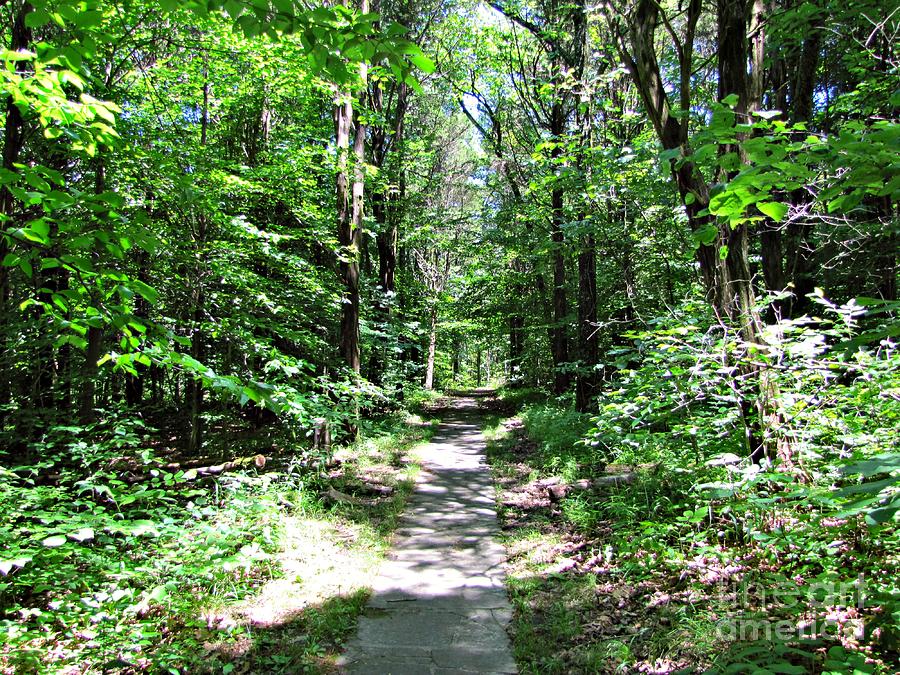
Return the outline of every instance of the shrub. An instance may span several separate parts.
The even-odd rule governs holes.
[[[526,432],[531,439],[537,444],[541,462],[547,470],[562,473],[566,479],[572,480],[583,473],[585,469],[594,469],[598,467],[595,456],[590,447],[581,442],[591,424],[591,416],[553,404],[552,403],[527,405],[521,413]]]

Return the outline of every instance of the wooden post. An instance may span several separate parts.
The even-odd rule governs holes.
[[[314,451],[320,451],[330,455],[331,449],[331,444],[330,429],[326,418],[314,418],[314,426],[313,447]]]

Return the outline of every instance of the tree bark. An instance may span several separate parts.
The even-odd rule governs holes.
[[[0,265],[0,321],[3,325],[0,329],[0,388],[0,430],[6,417],[6,407],[11,403],[13,378],[11,356],[9,328],[11,321],[11,291],[8,267]],[[6,118],[4,128],[2,165],[5,170],[15,172],[15,165],[18,161],[24,145],[24,121],[21,112],[10,97],[6,102]],[[22,2],[14,15],[11,29],[10,50],[17,51],[29,48],[32,39],[31,30],[25,25],[25,16],[34,9],[29,2]],[[0,213],[5,217],[4,230],[11,224],[16,201],[11,192],[5,186],[0,189]],[[9,242],[5,234],[0,234],[0,262],[4,259],[11,250]],[[19,63],[24,73],[25,61]]]
[[[581,412],[588,412],[595,392],[597,378],[595,368],[599,360],[599,341],[597,323],[596,246],[593,233],[585,237],[578,260],[579,282],[579,303],[578,307],[580,355],[584,372],[580,373],[576,385],[576,407]]]
[[[680,160],[672,160],[673,176],[693,232],[715,227],[715,245],[699,246],[697,256],[708,299],[723,323],[736,325],[747,345],[759,342],[760,326],[750,274],[748,230],[744,223],[732,228],[727,222],[717,223],[710,215],[700,215],[709,205],[708,185],[691,160],[687,120],[673,117],[656,54],[655,37],[662,7],[654,0],[640,0],[636,12],[629,18],[627,35],[620,30],[616,18],[611,24],[617,34],[619,50],[640,93],[644,106],[665,149],[680,149]],[[762,91],[764,41],[762,0],[717,0],[718,91],[720,100],[731,94],[739,96],[735,112],[740,121],[759,104]],[[753,461],[757,462],[776,451],[789,463],[789,451],[783,448],[776,436],[780,423],[774,405],[778,391],[769,372],[742,364],[744,379],[755,390],[755,416],[750,413],[748,398],[740,404],[746,423],[748,450]],[[690,110],[693,42],[702,6],[700,0],[690,0],[685,18],[683,39],[672,38],[680,73],[680,110]],[[720,249],[726,252],[724,262],[719,255]]]
[[[386,127],[388,123],[374,125],[370,130],[371,161],[381,174],[379,184],[371,196],[372,216],[376,224],[376,246],[378,254],[378,286],[375,297],[375,317],[384,336],[381,344],[373,345],[370,378],[375,384],[381,384],[391,358],[390,329],[392,309],[396,288],[396,280],[398,234],[406,188],[403,148],[404,121],[407,110],[408,89],[406,83],[398,83],[395,90],[396,98],[392,110],[385,111],[383,82],[376,80],[372,82],[370,96],[373,112],[378,116],[392,118],[393,134],[389,140]],[[379,12],[380,3],[373,4],[373,11]],[[389,185],[388,180],[396,179],[396,187]]]
[[[354,159],[352,187],[350,183],[349,140],[350,129],[354,122],[354,113],[351,93],[344,91],[339,92],[335,107],[335,121],[338,167],[336,182],[338,221],[338,240],[343,249],[340,265],[341,278],[344,286],[344,298],[341,306],[340,345],[341,354],[348,367],[356,373],[360,372],[359,318],[360,305],[359,290],[359,253],[363,218],[365,127],[357,117],[353,152]],[[367,75],[367,64],[360,64],[359,69],[360,79],[365,83]],[[361,0],[360,11],[364,13],[368,11],[368,0]],[[342,6],[349,6],[348,0],[342,0]]]
[[[702,214],[709,206],[709,187],[691,158],[692,151],[688,142],[688,122],[672,115],[671,105],[664,85],[656,52],[655,34],[660,21],[660,5],[654,0],[640,0],[635,12],[628,22],[627,35],[614,23],[613,28],[617,35],[617,46],[635,83],[649,118],[664,150],[680,150],[681,158],[670,160],[672,176],[686,213],[691,230],[696,232],[715,225],[714,217]],[[680,81],[680,110],[689,110],[691,103],[691,82],[694,33],[702,11],[701,0],[689,0],[685,22],[685,36],[677,52]],[[719,266],[718,251],[716,245],[702,245],[697,248],[696,256],[707,298],[714,306],[720,307],[723,300],[717,270]]]
[[[525,327],[523,317],[517,313],[511,313],[509,317],[509,379],[516,381],[522,369],[522,361],[524,350],[524,331]],[[521,289],[521,293],[524,293],[524,289]]]
[[[597,304],[596,243],[594,233],[591,229],[582,239],[578,259],[578,326],[580,369],[576,383],[576,409],[586,413],[590,408],[598,379],[596,368],[599,361],[599,344]],[[576,7],[575,33],[578,50],[577,65],[575,71],[580,93],[576,113],[579,135],[578,163],[584,186],[585,195],[581,198],[586,201],[592,174],[590,151],[593,144],[590,86],[584,74],[589,57],[590,44],[587,27],[586,3],[582,0]],[[580,213],[580,220],[583,224],[588,222],[587,204]]]
[[[205,311],[205,278],[206,274],[205,251],[207,236],[207,216],[201,210],[197,215],[195,238],[197,253],[197,268],[194,283],[192,304],[193,308],[192,317],[191,358],[202,364],[206,358],[205,337],[202,327]],[[203,379],[195,374],[189,381],[187,391],[190,410],[190,432],[187,451],[190,454],[197,454],[201,451],[204,439],[203,409],[204,395]],[[204,80],[202,92],[201,130],[200,146],[202,150],[207,147],[208,138],[210,85],[206,65],[204,65]]]
[[[87,344],[84,364],[81,375],[81,389],[79,397],[79,417],[82,423],[86,424],[94,420],[95,397],[98,368],[98,362],[102,353],[103,331],[100,325],[89,325],[87,335]],[[106,191],[106,180],[105,161],[102,156],[98,156],[95,163],[95,193],[99,195]],[[94,321],[99,320],[95,316]]]
[[[816,284],[815,249],[813,242],[815,227],[812,221],[798,219],[788,225],[785,238],[784,254],[793,294],[786,304],[785,314],[792,319],[801,316],[811,310],[811,303],[808,297],[814,290]],[[813,111],[816,76],[821,50],[821,26],[809,26],[809,34],[804,41],[791,82],[792,122],[797,123],[809,121]],[[810,194],[805,190],[799,189],[791,193],[790,200],[793,207],[800,207],[809,202]]]
[[[564,191],[559,182],[555,182],[551,191],[551,239],[552,243],[553,289],[552,297],[553,321],[551,332],[551,351],[554,369],[554,391],[559,395],[568,390],[570,383],[570,375],[565,370],[569,361],[568,336],[567,324],[568,320],[568,303],[566,283],[565,239],[562,227],[565,221],[564,204]],[[565,113],[562,101],[558,99],[552,104],[550,133],[555,143],[551,156],[555,169],[563,151],[561,146],[565,129]],[[561,80],[559,76],[555,80],[555,86],[561,87]],[[562,95],[557,91],[554,95],[558,97]],[[556,68],[561,68],[557,63]]]
[[[475,374],[476,378],[476,387],[480,387],[482,383],[482,352],[480,348],[476,352]]]
[[[126,374],[125,381],[125,394],[127,406],[139,407],[143,401],[145,388],[144,375],[147,368],[141,364],[135,364],[136,374]],[[140,250],[137,255],[138,279],[145,284],[149,282],[148,266],[149,262],[146,251]],[[149,302],[139,294],[135,302],[135,317],[145,322],[149,316]]]
[[[429,335],[428,349],[426,363],[426,370],[424,382],[424,388],[427,390],[432,390],[434,386],[434,375],[435,365],[437,316],[437,306],[435,303],[430,310],[429,319]]]

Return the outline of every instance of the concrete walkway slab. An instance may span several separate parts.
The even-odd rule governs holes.
[[[484,459],[485,444],[477,422],[474,400],[457,398],[455,410],[445,418],[431,442],[420,453],[423,470],[400,523],[389,559],[383,564],[366,611],[339,664],[346,675],[432,675],[456,673],[483,673],[508,674],[517,672],[506,630],[511,618],[511,608],[503,584],[504,548],[499,544],[493,483]]]

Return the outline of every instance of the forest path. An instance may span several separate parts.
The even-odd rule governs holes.
[[[481,434],[476,402],[472,398],[454,397],[432,441],[418,452],[423,468],[398,529],[389,559],[383,563],[367,608],[340,662],[343,673],[363,675],[413,675],[453,673],[517,673],[506,631],[512,612],[504,586],[504,549],[499,542],[493,483],[485,459],[485,443]]]

